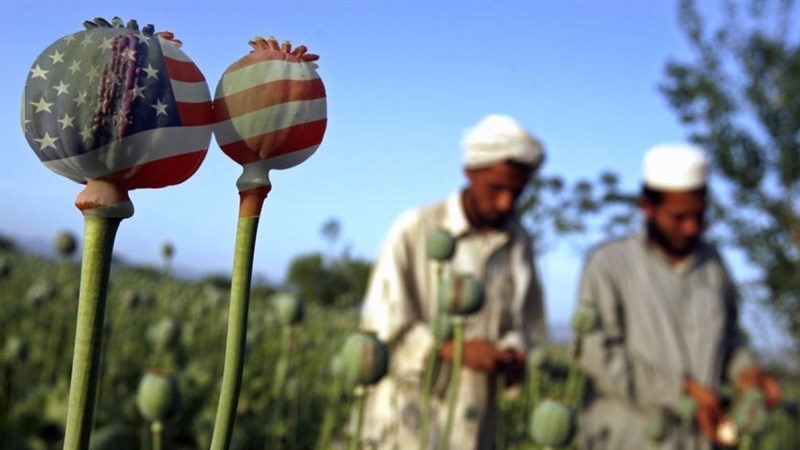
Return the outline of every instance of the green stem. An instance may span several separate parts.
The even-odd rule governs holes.
[[[440,343],[436,337],[436,341],[427,362],[424,376],[422,393],[421,428],[419,438],[419,450],[424,450],[427,446],[429,431],[431,407],[432,388],[434,379],[435,369],[439,361]]]
[[[151,450],[161,450],[163,441],[163,424],[160,420],[156,420],[151,423],[151,429],[152,445]]]
[[[284,325],[282,328],[282,339],[279,357],[275,369],[269,407],[270,411],[269,421],[270,433],[273,439],[273,448],[280,448],[281,436],[279,433],[281,429],[285,430],[289,427],[278,427],[277,422],[287,402],[287,397],[285,393],[286,380],[288,375],[290,362],[290,350],[292,329],[290,325]]]
[[[89,445],[97,387],[106,299],[114,240],[119,225],[122,219],[88,215],[84,215],[84,241],[80,291],[68,406],[67,420],[64,441],[64,450],[87,449]]]
[[[365,387],[359,384],[354,390],[356,417],[355,430],[350,440],[349,450],[358,450],[360,446],[361,433],[363,421],[365,398]]]
[[[234,427],[236,407],[240,390],[244,363],[246,332],[254,252],[259,216],[239,217],[235,246],[229,310],[229,316],[221,391],[211,444],[211,450],[227,449],[230,444]]]
[[[444,450],[448,448],[452,429],[459,384],[460,380],[460,374],[463,358],[464,336],[463,338],[464,317],[458,316],[452,318],[453,327],[454,347],[454,353],[451,377],[450,383],[448,387],[448,407],[445,428],[440,441],[439,450]]]

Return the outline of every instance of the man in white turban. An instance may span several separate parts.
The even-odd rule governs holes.
[[[494,445],[496,388],[498,376],[510,384],[518,383],[524,371],[526,351],[546,336],[545,314],[536,271],[531,238],[521,225],[515,210],[516,201],[543,159],[543,145],[508,116],[491,115],[467,132],[462,141],[468,185],[440,203],[406,211],[399,217],[390,230],[372,272],[362,313],[361,328],[376,333],[390,348],[390,369],[386,377],[368,391],[362,434],[364,448],[387,449],[434,449],[445,439],[448,448],[462,450],[490,449]],[[443,362],[433,390],[427,440],[420,442],[423,374],[430,355],[435,351],[434,322],[438,314],[437,291],[439,281],[453,274],[469,274],[477,278],[483,286],[485,298],[483,308],[467,318],[465,327],[464,366],[461,371],[452,430],[448,439],[443,437],[447,414],[445,402],[454,351],[453,342],[445,341],[437,354]],[[441,265],[426,252],[428,235],[434,230],[446,232],[455,239],[455,252]]]
[[[639,233],[602,244],[589,255],[581,277],[578,305],[596,310],[599,318],[597,329],[582,336],[580,364],[589,377],[591,389],[582,411],[579,432],[579,448],[595,450],[686,449],[710,449],[714,445],[730,445],[733,435],[719,396],[720,389],[725,383],[738,389],[735,400],[751,389],[764,397],[763,407],[771,407],[779,401],[780,393],[777,383],[759,369],[743,341],[737,317],[738,294],[717,250],[702,239],[707,201],[707,160],[701,148],[685,143],[669,143],[654,147],[644,155],[640,205],[645,225]]]

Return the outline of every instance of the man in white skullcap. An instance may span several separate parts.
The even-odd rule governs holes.
[[[496,377],[504,377],[508,384],[518,382],[523,374],[527,350],[546,336],[545,317],[540,287],[534,265],[532,241],[515,212],[515,202],[544,158],[542,144],[509,116],[490,115],[465,133],[462,141],[467,186],[451,195],[446,201],[405,211],[391,227],[371,276],[362,313],[361,328],[375,332],[390,348],[390,370],[386,377],[368,391],[362,433],[364,449],[434,449],[442,442],[447,416],[445,401],[454,349],[452,342],[446,341],[438,354],[443,362],[433,390],[426,442],[421,442],[422,394],[423,375],[429,357],[434,350],[434,322],[438,312],[436,295],[439,280],[456,273],[473,275],[481,282],[485,293],[484,307],[468,318],[465,325],[464,366],[461,372],[452,430],[447,448],[462,450],[490,449],[494,446]],[[426,253],[427,238],[433,230],[444,231],[455,239],[455,250],[450,259],[440,265]]]
[[[579,362],[589,378],[590,388],[581,413],[578,441],[581,449],[639,450],[644,448],[667,449],[706,449],[728,442],[733,435],[718,393],[725,384],[738,389],[737,398],[746,390],[758,390],[765,400],[764,407],[771,407],[780,400],[780,391],[776,382],[758,369],[742,338],[737,317],[738,297],[736,289],[716,249],[702,239],[707,201],[707,160],[701,148],[685,143],[667,143],[653,148],[644,155],[640,204],[645,224],[639,233],[599,245],[588,257],[582,274],[577,304],[597,311],[598,327],[581,337],[582,350]]]

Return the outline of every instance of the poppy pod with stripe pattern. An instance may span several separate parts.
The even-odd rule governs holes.
[[[110,22],[99,18],[84,23],[86,30],[68,35],[49,46],[34,62],[25,85],[21,116],[21,123],[26,139],[38,157],[49,169],[74,181],[87,184],[87,188],[77,197],[76,206],[83,211],[111,217],[129,217],[134,211],[126,192],[138,188],[159,188],[183,182],[196,172],[206,155],[212,132],[213,114],[209,88],[201,71],[181,49],[181,43],[168,32],[155,33],[152,24],[140,29],[133,19],[123,26],[122,19],[115,18]]]
[[[216,122],[214,134],[221,149],[231,158],[243,166],[243,173],[237,183],[239,191],[257,188],[269,188],[268,170],[273,169],[285,169],[301,163],[314,153],[321,143],[327,124],[327,109],[325,88],[316,70],[317,55],[307,53],[306,47],[301,45],[293,50],[287,40],[281,45],[273,38],[266,39],[258,37],[249,43],[254,48],[251,52],[231,65],[224,73],[216,89],[214,103],[214,111]]]

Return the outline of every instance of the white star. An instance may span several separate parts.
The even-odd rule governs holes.
[[[143,92],[145,88],[146,87],[135,85],[132,91],[134,97],[140,97],[145,98],[145,96]]]
[[[48,57],[52,59],[52,63],[55,64],[59,62],[63,62],[63,56],[65,55],[57,50],[56,49],[52,55],[48,55]]]
[[[148,46],[150,45],[149,39],[150,41],[150,36],[146,35],[142,32],[140,31],[138,35],[139,40]]]
[[[127,48],[123,50],[122,55],[125,58],[134,61],[136,60],[136,51],[132,49],[128,48]]]
[[[74,34],[70,34],[63,38],[64,41],[68,44],[76,40]]]
[[[48,132],[46,132],[43,138],[39,139],[34,138],[40,145],[40,151],[45,149],[49,147],[56,149],[55,142],[60,138],[56,137],[50,137]]]
[[[98,48],[102,50],[111,50],[112,48],[112,38],[103,38],[102,42],[99,44]]]
[[[148,68],[144,69],[143,70],[148,73],[147,74],[147,79],[151,78],[149,77],[155,77],[153,78],[158,79],[157,73],[159,72],[157,69],[153,68],[151,64],[148,64]]]
[[[43,70],[38,64],[32,69],[31,70],[31,79],[39,77],[45,80],[47,80],[46,75],[49,71],[50,70]]]
[[[62,125],[62,129],[65,129],[69,127],[74,127],[73,122],[75,117],[69,115],[65,113],[63,118],[58,120],[58,122]]]
[[[84,91],[79,94],[74,100],[78,106],[87,104],[87,93]]]
[[[71,73],[73,75],[80,70],[80,63],[78,60],[74,60],[70,66],[69,65],[68,69]]]
[[[33,113],[38,113],[44,111],[48,112],[52,112],[49,107],[55,103],[49,103],[44,100],[44,98],[40,98],[39,102],[30,102],[30,104],[34,106],[36,109]]]
[[[86,125],[83,130],[79,133],[81,137],[82,137],[84,141],[88,141],[92,139],[93,139],[91,128],[89,125]]]
[[[56,89],[58,93],[57,95],[66,94],[68,94],[68,90],[69,84],[64,84],[61,80],[58,86],[54,86],[54,89]]]
[[[88,76],[90,82],[99,77],[99,73],[100,67],[98,66],[92,66],[89,71]]]
[[[81,44],[83,47],[87,47],[92,44],[92,42],[91,35],[88,33],[86,33],[83,40],[82,40]]]
[[[161,103],[160,99],[157,99],[157,103],[153,105],[150,106],[155,109],[156,109],[157,113],[157,117],[158,116],[162,114],[167,115],[166,109],[168,105],[164,104]]]

